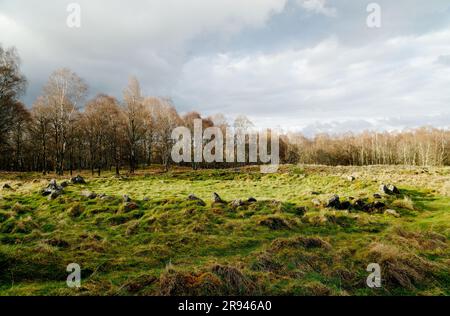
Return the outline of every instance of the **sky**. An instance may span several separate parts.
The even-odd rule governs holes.
[[[118,0],[74,1],[48,0],[0,0],[0,42],[4,47],[15,46],[21,57],[22,69],[28,80],[28,88],[23,100],[29,107],[40,94],[50,74],[58,68],[66,67],[76,72],[89,86],[89,98],[103,92],[121,98],[130,76],[137,76],[145,95],[170,97],[180,113],[195,110],[207,115],[222,113],[231,118],[244,114],[258,126],[301,132],[308,135],[324,132],[330,133],[359,132],[366,130],[399,130],[427,125],[444,128],[450,128],[450,2],[446,0],[381,0],[375,1],[347,0],[135,0],[126,2]],[[66,21],[70,13],[66,10],[70,3],[78,3],[81,9],[81,28],[69,28]],[[368,5],[374,2],[380,6],[381,28],[371,28],[367,26]]]

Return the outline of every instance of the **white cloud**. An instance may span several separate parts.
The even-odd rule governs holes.
[[[297,0],[298,5],[299,5],[307,11],[322,14],[332,17],[336,17],[337,13],[337,9],[332,7],[329,7],[326,0]]]
[[[243,55],[230,53],[195,58],[185,64],[180,81],[174,92],[178,99],[209,113],[220,111],[246,114],[256,121],[271,125],[287,125],[301,127],[312,121],[319,121],[323,122],[358,119],[381,119],[403,115],[417,117],[428,115],[438,115],[449,110],[450,94],[445,92],[450,84],[450,68],[435,63],[436,59],[450,51],[450,29],[421,36],[400,37],[384,41],[371,43],[361,47],[352,47],[343,45],[335,38],[331,38],[309,48],[296,50],[290,49],[268,54],[262,53]]]

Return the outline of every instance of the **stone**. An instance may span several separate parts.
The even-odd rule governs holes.
[[[11,190],[13,188],[7,183],[6,182],[3,186],[3,189],[7,190]]]
[[[391,192],[387,186],[383,184],[381,186],[380,184],[379,190],[381,193],[390,195],[391,193]]]
[[[151,200],[147,197],[145,197],[144,196],[143,201],[147,202]]]
[[[48,195],[48,200],[53,200],[57,198],[61,195],[61,191],[54,191],[49,194],[51,195]]]
[[[233,200],[231,204],[233,208],[234,207],[235,208],[245,205],[245,203],[240,199],[236,200]]]
[[[300,207],[296,207],[295,212],[296,215],[299,216],[304,216],[307,212],[307,208],[304,206],[298,206]]]
[[[339,209],[343,210],[347,210],[351,207],[351,203],[348,201],[344,201],[340,203],[339,208]]]
[[[388,186],[389,191],[393,194],[400,194],[400,190],[395,186],[391,184],[389,185]]]
[[[86,182],[83,177],[79,176],[81,175],[76,175],[78,176],[72,178],[71,181],[74,184],[86,184]]]
[[[312,201],[311,201],[313,205],[318,207],[321,206],[321,201],[318,199],[312,199]]]
[[[212,196],[213,198],[214,203],[224,203],[224,202],[218,194],[214,192]]]
[[[372,195],[374,196],[373,197],[376,199],[381,199],[382,197],[380,194],[376,193]]]
[[[396,211],[391,209],[387,209],[384,213],[386,215],[388,215],[393,216],[398,218],[399,216],[400,218],[400,214]]]
[[[358,199],[353,203],[353,207],[358,210],[363,210],[365,208],[366,204],[362,199]]]
[[[329,208],[334,208],[338,209],[340,206],[340,200],[338,195],[333,195],[333,196],[329,198],[326,204],[326,207]]]
[[[391,195],[400,194],[400,190],[395,186],[391,184],[387,185],[384,184],[380,185],[380,192],[386,194]]]
[[[352,182],[353,181],[357,179],[353,176],[349,176],[348,175],[347,180]]]
[[[86,191],[82,191],[81,194],[83,196],[89,199],[95,199],[97,196],[97,194],[93,192],[85,190]]]
[[[373,207],[376,209],[381,209],[385,207],[386,206],[383,202],[377,201],[373,203]]]
[[[135,210],[139,208],[137,204],[133,202],[129,202],[124,205],[124,210],[125,212],[129,212],[133,210]]]
[[[129,196],[125,194],[124,196],[123,194],[123,201],[126,203],[133,201],[132,200]]]
[[[247,202],[250,203],[255,203],[258,201],[253,197],[249,197],[251,198],[248,198]]]
[[[63,188],[62,186],[58,185],[55,179],[52,179],[49,183],[47,187],[42,190],[41,193],[44,196],[50,196],[49,199],[53,199],[62,194]]]
[[[198,205],[202,206],[206,206],[206,203],[202,200],[193,194],[191,194],[188,196],[188,200],[193,201],[197,201],[198,203]]]

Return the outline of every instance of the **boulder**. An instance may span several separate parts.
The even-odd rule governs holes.
[[[214,192],[212,195],[213,201],[215,203],[225,203],[218,194]]]
[[[398,218],[399,216],[400,218],[400,214],[396,211],[391,209],[389,209],[385,211],[384,214],[387,215],[393,216]]]
[[[351,175],[352,176],[348,176],[347,179],[347,180],[352,182],[353,181],[356,179],[355,177]]]
[[[327,208],[336,208],[336,209],[340,208],[340,199],[338,195],[334,195],[328,199],[326,205]]]
[[[3,189],[7,190],[11,190],[13,188],[7,183],[6,182],[3,186]]]
[[[202,206],[206,206],[206,203],[204,201],[193,194],[191,194],[188,196],[188,200],[193,201],[197,201],[198,203],[198,205]]]
[[[72,178],[71,181],[74,184],[86,184],[86,182],[83,177],[79,176],[81,175],[76,175],[78,176]]]
[[[248,198],[247,202],[250,203],[255,203],[258,201],[253,197],[249,197],[251,198]]]

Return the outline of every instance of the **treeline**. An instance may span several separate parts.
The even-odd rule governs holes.
[[[418,129],[400,132],[366,132],[358,134],[348,134],[336,136],[331,136],[324,134],[309,139],[297,134],[286,135],[287,150],[285,159],[291,162],[297,162],[309,164],[342,165],[403,165],[436,166],[450,165],[450,130],[423,127]]]
[[[0,45],[0,170],[13,171],[40,171],[44,173],[53,171],[59,174],[85,169],[100,174],[102,170],[115,170],[117,175],[124,166],[132,173],[138,168],[160,163],[167,170],[172,163],[171,152],[174,140],[170,137],[174,128],[184,126],[194,130],[194,120],[200,119],[204,128],[215,126],[224,131],[231,125],[233,129],[250,130],[253,124],[245,116],[239,116],[230,124],[223,115],[219,114],[209,117],[202,117],[197,111],[181,115],[177,112],[170,99],[144,96],[137,80],[133,77],[123,92],[123,101],[101,93],[90,100],[86,100],[87,84],[73,72],[67,69],[56,70],[50,77],[41,94],[29,109],[18,100],[25,91],[27,81],[20,71],[20,60],[15,49],[4,50]],[[280,138],[280,163],[311,163],[337,165],[397,164],[418,165],[449,165],[449,149],[450,131],[435,129],[422,129],[403,133],[367,133],[334,137],[323,135],[310,139],[298,134],[283,134]],[[226,163],[202,163],[195,162],[188,164],[194,168],[214,168],[243,165]]]

